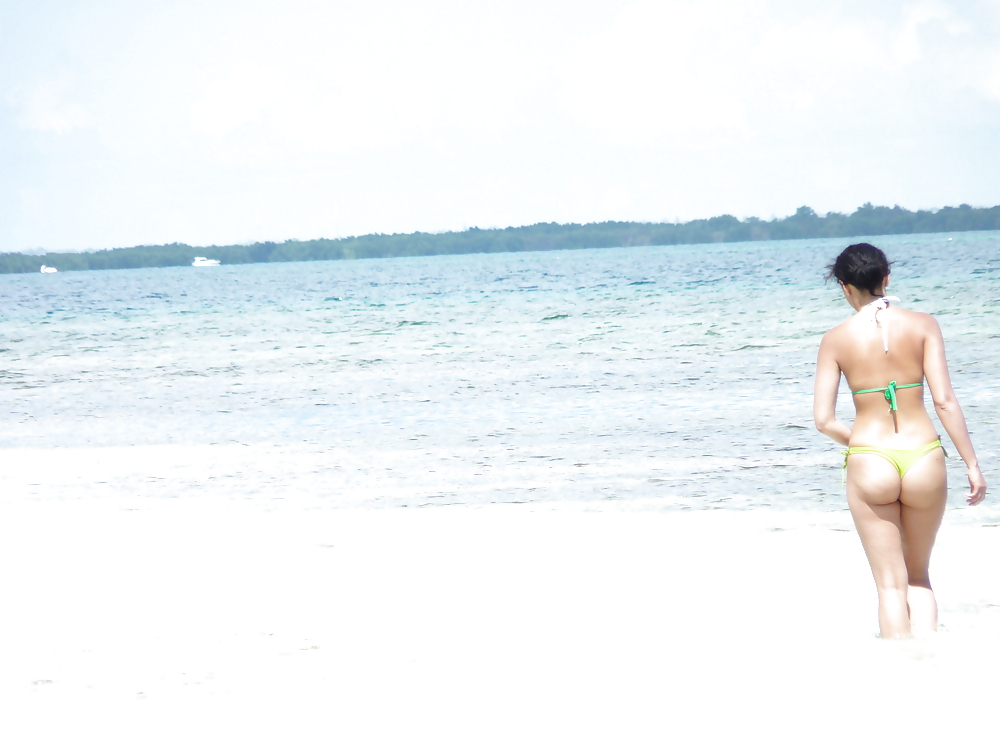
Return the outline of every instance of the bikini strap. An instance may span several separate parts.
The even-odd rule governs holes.
[[[863,309],[872,308],[871,314],[876,326],[882,330],[882,335],[885,353],[888,353],[888,321],[882,323],[877,316],[879,311],[889,308],[889,301],[899,301],[899,297],[883,295],[867,305]]]
[[[889,402],[891,411],[898,411],[896,395],[896,390],[901,389],[922,386],[924,382],[901,385],[897,385],[896,381],[891,381],[886,388],[882,388],[866,389],[857,391],[853,391],[853,394],[858,395],[867,393],[882,392],[886,400]]]
[[[945,458],[950,458],[950,457],[941,439],[940,435],[937,436],[938,440],[938,443],[942,450]]]
[[[894,411],[898,411],[898,408],[896,396],[896,381],[890,381],[884,393],[884,396],[890,405],[890,410]]]

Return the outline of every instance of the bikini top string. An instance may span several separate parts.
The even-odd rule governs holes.
[[[860,312],[865,311],[882,331],[882,335],[885,353],[888,353],[889,348],[888,341],[888,321],[880,321],[878,317],[878,312],[889,307],[889,302],[894,301],[898,302],[900,298],[893,296],[882,296],[865,306]]]

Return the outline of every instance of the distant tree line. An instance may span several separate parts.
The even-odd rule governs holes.
[[[118,248],[92,252],[31,255],[19,253],[0,254],[0,273],[38,272],[41,265],[55,266],[59,271],[134,268],[190,265],[196,255],[218,259],[225,265],[253,263],[527,251],[733,242],[740,241],[826,238],[1000,229],[1000,207],[974,208],[965,204],[933,211],[910,211],[897,206],[890,208],[866,203],[851,214],[829,213],[822,217],[806,205],[792,215],[781,219],[763,220],[752,216],[743,220],[727,215],[681,223],[604,222],[585,224],[540,223],[528,226],[440,233],[375,234],[337,239],[294,240],[238,245],[198,247],[180,244]]]

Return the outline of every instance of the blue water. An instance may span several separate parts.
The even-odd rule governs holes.
[[[843,510],[838,448],[811,428],[811,390],[815,353],[822,333],[851,314],[836,285],[823,283],[824,269],[848,240],[812,240],[711,245],[0,276],[0,413],[8,490],[42,498],[68,491],[61,499],[223,497],[249,503],[356,507],[542,502],[621,503],[672,509],[764,507]],[[998,370],[1000,366],[1000,232],[873,238],[895,260],[892,289],[905,306],[937,315],[945,335],[955,385],[987,476],[998,465]],[[34,481],[15,466],[42,457],[65,474]],[[962,463],[951,462],[952,506],[961,506]],[[852,416],[850,398],[841,396],[841,415]]]

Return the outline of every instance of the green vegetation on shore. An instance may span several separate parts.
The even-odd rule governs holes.
[[[729,215],[681,223],[606,222],[586,224],[541,223],[529,226],[441,233],[376,234],[338,239],[292,240],[281,243],[266,242],[244,245],[199,247],[177,244],[112,249],[92,252],[28,255],[20,253],[0,253],[0,273],[38,272],[41,265],[54,266],[61,271],[156,267],[190,265],[196,255],[218,259],[225,265],[251,263],[548,250],[712,243],[743,241],[845,237],[1000,229],[1000,207],[974,208],[965,204],[933,211],[915,211],[866,204],[851,214],[829,213],[821,217],[808,207],[800,207],[793,216],[766,221],[753,217],[741,220]]]

